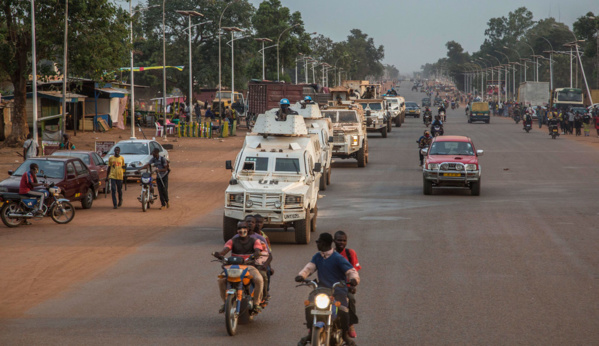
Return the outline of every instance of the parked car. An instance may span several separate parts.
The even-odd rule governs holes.
[[[422,154],[425,155],[425,164],[423,167],[423,194],[430,195],[433,191],[433,187],[439,187],[466,188],[471,190],[471,194],[475,196],[480,195],[481,181],[481,167],[478,161],[478,157],[483,155],[483,150],[476,150],[470,138],[462,136],[439,136],[434,138],[429,148],[422,149]]]
[[[76,157],[81,159],[87,166],[90,170],[94,170],[98,172],[99,180],[99,188],[95,192],[97,197],[99,190],[104,190],[105,186],[105,180],[107,176],[107,164],[100,155],[93,151],[82,151],[60,150],[61,151],[56,151],[51,154],[53,156]]]
[[[92,207],[93,202],[96,192],[99,188],[99,179],[98,172],[89,169],[82,160],[76,157],[45,156],[28,159],[14,171],[8,170],[9,177],[0,183],[0,193],[7,192],[18,193],[20,182],[22,175],[29,171],[30,164],[35,163],[39,166],[38,180],[43,180],[49,183],[53,183],[61,189],[63,196],[71,201],[80,201],[83,209],[88,209]]]
[[[152,157],[151,153],[157,147],[160,151],[159,155],[166,158],[168,161],[169,157],[168,151],[157,142],[153,140],[140,140],[137,139],[133,140],[123,140],[114,145],[104,157],[107,163],[110,156],[114,155],[114,148],[118,146],[120,149],[120,155],[124,158],[126,166],[125,179],[130,178],[139,178],[144,171],[140,171],[139,168],[147,164]]]

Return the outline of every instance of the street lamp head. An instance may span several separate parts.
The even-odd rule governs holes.
[[[196,11],[192,11],[176,10],[175,12],[185,16],[196,17],[204,17],[204,15]]]
[[[237,27],[223,27],[221,28],[225,31],[232,32],[239,32],[244,31],[244,30]]]
[[[273,40],[268,38],[256,38],[253,40],[260,42],[273,42]]]

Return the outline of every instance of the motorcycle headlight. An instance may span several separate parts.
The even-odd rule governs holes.
[[[320,293],[322,294],[318,294],[315,298],[315,306],[320,309],[325,309],[329,307],[330,303],[330,299],[328,295],[324,294]]]
[[[438,170],[439,168],[439,164],[428,164],[428,169],[433,170]]]
[[[227,272],[227,276],[231,278],[239,278],[241,275],[243,270],[238,268],[231,268],[226,271]]]
[[[477,165],[475,164],[466,164],[465,167],[466,170],[469,171],[473,171],[477,170]]]

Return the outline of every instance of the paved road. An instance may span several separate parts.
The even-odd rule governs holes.
[[[364,269],[360,272],[363,281],[357,297],[360,320],[357,343],[368,345],[431,344],[596,344],[599,338],[599,238],[596,203],[599,154],[598,148],[561,138],[553,140],[537,129],[528,134],[508,119],[492,118],[490,124],[467,124],[462,109],[449,112],[445,133],[471,135],[478,149],[484,149],[482,195],[474,198],[466,191],[438,191],[432,196],[424,196],[415,142],[424,129],[420,119],[408,118],[402,128],[394,128],[387,140],[375,135],[370,139],[370,162],[367,168],[357,169],[353,161],[337,161],[333,171],[333,182],[319,204],[318,232],[342,229],[349,233],[349,247],[356,249]],[[210,262],[209,252],[222,248],[220,228],[223,210],[216,210],[186,227],[175,229],[166,237],[142,247],[99,276],[29,311],[27,318],[0,322],[0,344],[75,344],[79,345],[152,344],[228,345],[234,340],[226,335],[223,316],[216,313],[220,305],[216,285],[219,266]],[[234,342],[239,344],[294,345],[303,334],[303,302],[309,290],[294,287],[293,278],[316,250],[315,245],[293,245],[290,234],[273,234],[275,255],[271,305],[250,326],[241,326]],[[407,85],[400,91],[410,100],[420,100],[423,94],[407,92]]]

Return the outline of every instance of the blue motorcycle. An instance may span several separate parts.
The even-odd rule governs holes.
[[[68,224],[74,217],[75,213],[75,209],[68,199],[62,198],[60,188],[51,184],[48,188],[40,191],[44,193],[44,204],[39,212],[37,208],[39,200],[33,197],[16,193],[1,193],[0,198],[4,203],[0,212],[0,216],[4,224],[8,227],[17,227],[22,224],[27,223],[27,219],[34,219],[39,220],[49,215],[53,221],[59,224]]]

